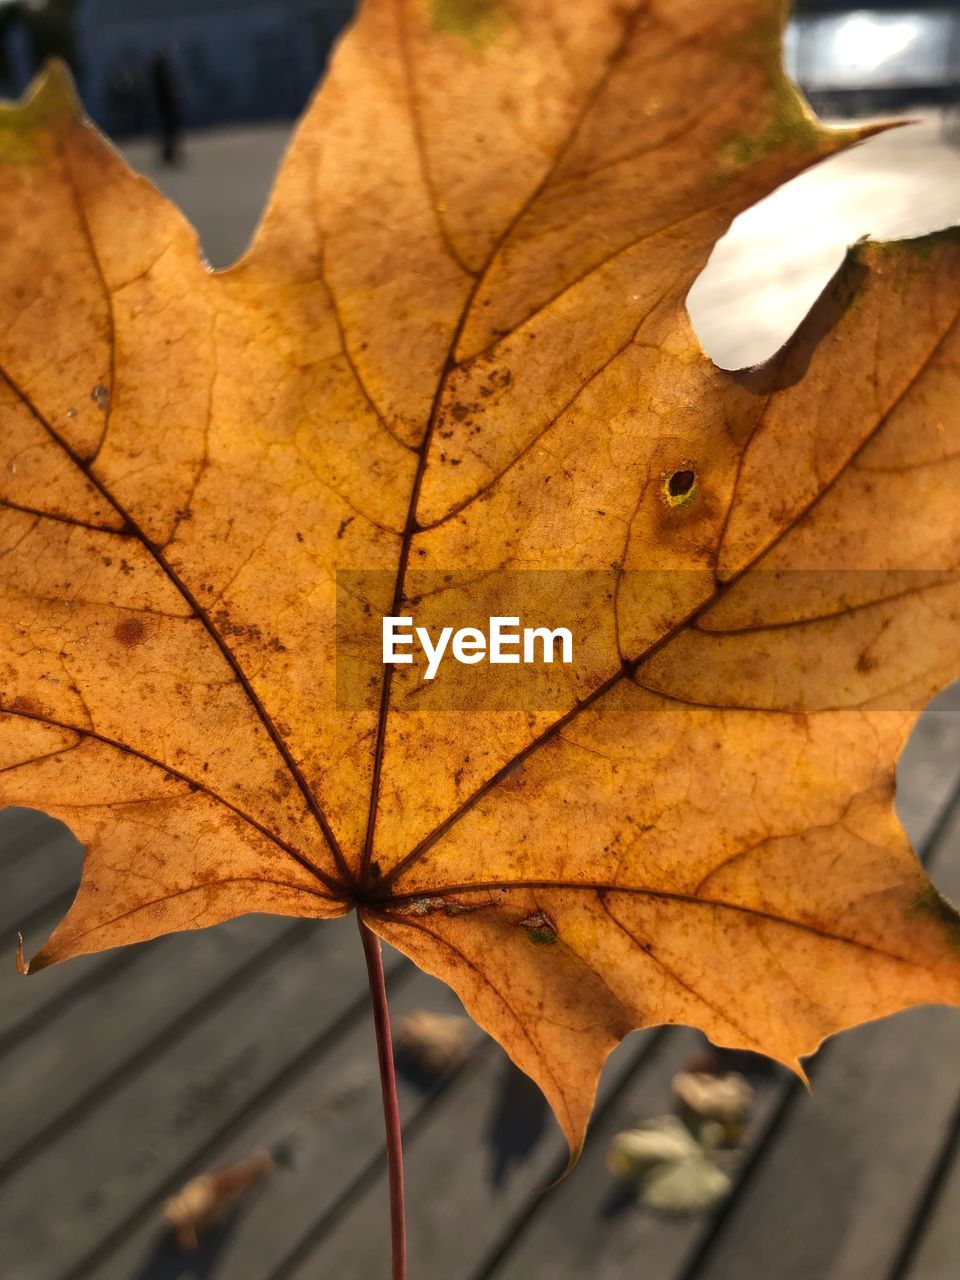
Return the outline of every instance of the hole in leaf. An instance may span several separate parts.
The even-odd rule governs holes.
[[[740,215],[714,247],[709,262],[686,297],[691,322],[708,356],[724,369],[740,369],[765,362],[790,339],[842,260],[847,247],[865,234],[878,241],[923,235],[957,216],[951,210],[939,215],[947,189],[955,193],[960,172],[960,155],[943,132],[938,114],[933,111],[919,122],[877,136],[804,172]],[[829,114],[828,92],[813,92],[814,109]],[[796,5],[797,9],[811,10],[830,6]]]
[[[669,505],[674,506],[684,505],[694,497],[696,490],[696,472],[691,468],[683,468],[668,475],[664,480],[663,491]]]
[[[686,469],[674,473],[670,477],[668,483],[668,491],[671,497],[683,497],[689,494],[695,483],[695,474],[692,470]]]

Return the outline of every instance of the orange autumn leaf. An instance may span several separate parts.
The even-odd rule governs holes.
[[[811,164],[862,139],[868,130],[826,130],[809,115],[779,69],[780,0],[367,0],[294,139],[252,248],[232,270],[211,274],[184,219],[85,123],[60,70],[0,120],[0,800],[60,817],[87,847],[82,884],[68,915],[30,963],[31,973],[68,957],[256,911],[329,918],[356,908],[370,928],[455,989],[472,1015],[544,1089],[573,1148],[581,1143],[604,1056],[633,1027],[691,1022],[720,1044],[763,1052],[794,1066],[832,1031],[923,1001],[960,1002],[960,923],[926,879],[893,812],[895,762],[924,701],[960,673],[960,233],[855,247],[792,341],[763,368],[728,374],[706,358],[686,316],[685,296],[732,217]],[[511,614],[503,599],[526,601],[537,625],[568,618],[579,648],[570,667],[445,669],[429,684],[421,667],[382,664],[379,619],[408,613],[433,630],[459,609]]]

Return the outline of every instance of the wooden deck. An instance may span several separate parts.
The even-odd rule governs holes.
[[[80,866],[77,846],[59,827],[23,810],[0,817],[0,935],[8,939],[8,961],[0,973],[0,1068],[2,1079],[0,1234],[3,1280],[377,1280],[388,1275],[386,1197],[377,1070],[359,946],[352,920],[320,925],[257,917],[63,965],[26,982],[13,972],[13,939],[19,926],[35,946],[64,909]],[[960,1265],[960,1011],[924,1007],[849,1033],[828,1044],[816,1060],[812,1095],[775,1068],[757,1075],[759,1103],[748,1141],[731,1162],[736,1190],[717,1213],[680,1219],[657,1216],[620,1195],[604,1164],[609,1139],[618,1129],[669,1109],[669,1079],[703,1043],[692,1030],[652,1031],[631,1036],[611,1059],[583,1160],[570,1178],[544,1194],[563,1167],[564,1146],[539,1094],[479,1030],[467,1063],[431,1088],[402,1079],[413,1280],[958,1280]],[[900,811],[944,892],[960,897],[960,685],[928,710],[901,766]],[[261,1145],[279,1153],[279,1169],[190,1256],[180,1252],[158,1222],[159,1203],[191,1174]],[[394,956],[389,957],[392,1012],[456,1009],[453,995]]]

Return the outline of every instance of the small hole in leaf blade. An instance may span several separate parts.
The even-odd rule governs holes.
[[[671,496],[676,497],[686,496],[693,488],[695,481],[695,474],[692,470],[686,469],[674,473],[669,479],[668,488]]]
[[[683,504],[693,497],[696,486],[696,472],[688,467],[674,472],[667,477],[664,484],[664,493],[669,503],[674,506]]]

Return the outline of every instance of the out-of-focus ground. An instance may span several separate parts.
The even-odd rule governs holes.
[[[790,336],[840,262],[846,247],[866,234],[877,240],[919,235],[960,221],[960,126],[951,144],[943,118],[933,115],[875,137],[805,173],[739,217],[718,246],[688,299],[692,320],[709,354],[722,366],[736,369],[767,358]],[[161,167],[155,142],[141,138],[123,147],[131,165],[148,176],[181,207],[200,232],[205,253],[214,266],[225,267],[241,255],[257,221],[290,132],[288,127],[268,125],[214,130],[189,136],[182,168]]]
[[[184,145],[184,162],[176,167],[161,164],[157,143],[149,138],[138,138],[118,145],[133,168],[151,179],[183,211],[198,230],[206,258],[216,267],[227,266],[242,254],[257,223],[291,133],[290,125],[260,124],[188,133]]]

